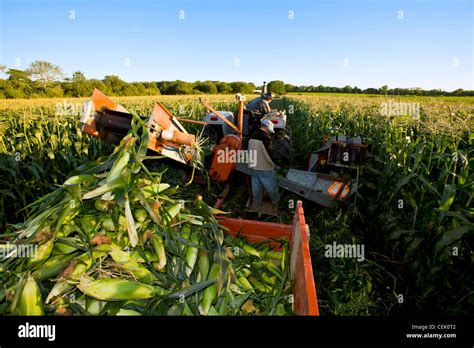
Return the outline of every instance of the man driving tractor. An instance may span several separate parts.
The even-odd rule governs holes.
[[[256,210],[262,202],[263,196],[263,190],[265,190],[270,197],[273,206],[273,210],[277,211],[278,202],[279,198],[277,184],[276,180],[275,165],[270,155],[272,153],[271,148],[271,133],[274,133],[273,124],[270,120],[264,119],[262,122],[262,126],[251,135],[248,146],[248,151],[254,151],[256,160],[254,165],[249,165],[251,172],[252,202],[251,209]]]
[[[246,106],[246,110],[252,111],[259,114],[260,118],[261,118],[265,117],[268,113],[272,111],[271,106],[270,108],[270,103],[273,99],[273,94],[271,93],[261,93],[261,96],[250,101]]]

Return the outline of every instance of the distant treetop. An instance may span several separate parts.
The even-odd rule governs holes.
[[[0,71],[7,75],[7,79],[0,79],[0,98],[69,97],[83,97],[90,96],[94,88],[98,88],[108,95],[115,96],[125,96],[189,94],[223,94],[240,93],[251,94],[260,87],[251,82],[236,81],[232,82],[216,81],[202,81],[188,82],[179,80],[170,81],[127,82],[115,75],[107,75],[102,80],[94,79],[87,79],[84,73],[80,71],[74,72],[71,77],[65,77],[60,66],[44,61],[33,61],[26,70],[11,69],[0,64]],[[390,88],[386,85],[376,88],[361,89],[356,86],[333,87],[320,85],[299,86],[287,84],[280,80],[275,80],[268,83],[267,87],[268,91],[281,96],[286,93],[345,93],[368,94],[400,95],[439,96],[474,96],[474,91],[459,89],[449,92],[440,89],[424,90],[420,88]]]

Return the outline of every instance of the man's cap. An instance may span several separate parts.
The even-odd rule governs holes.
[[[268,119],[264,119],[262,122],[262,126],[267,126],[270,132],[273,133],[274,133],[274,127],[272,121]]]
[[[273,99],[274,97],[273,93],[267,92],[269,93],[262,93],[262,98],[267,99]]]

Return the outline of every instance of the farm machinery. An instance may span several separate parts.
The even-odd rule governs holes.
[[[297,194],[309,200],[324,206],[329,207],[336,205],[338,201],[343,201],[351,195],[355,190],[357,185],[355,177],[358,178],[360,166],[364,163],[367,145],[363,144],[360,137],[347,137],[343,135],[337,135],[325,141],[322,147],[312,152],[308,157],[305,170],[289,169],[285,178],[280,178],[279,187]]]
[[[230,111],[218,111],[206,102],[199,100],[208,111],[201,121],[176,117],[158,101],[154,106],[151,116],[146,120],[149,133],[148,149],[182,164],[191,164],[200,153],[197,136],[187,132],[182,123],[191,123],[202,125],[204,136],[208,138],[211,151],[210,160],[205,162],[211,180],[222,183],[229,183],[235,171],[250,175],[251,171],[247,163],[237,161],[222,161],[219,156],[224,152],[236,153],[246,149],[248,139],[252,132],[259,128],[264,118],[268,118],[273,124],[275,132],[272,141],[273,158],[277,166],[288,168],[290,159],[290,133],[287,123],[287,116],[285,111],[274,110],[264,117],[244,108],[245,97],[237,93],[236,100],[238,104],[236,116]],[[324,206],[330,207],[347,198],[354,188],[351,172],[358,169],[364,160],[366,145],[362,144],[360,138],[348,138],[340,135],[325,142],[322,147],[309,155],[306,170],[288,169],[286,176],[278,180],[280,187]],[[83,131],[90,135],[113,144],[118,144],[131,128],[132,114],[122,106],[95,89],[91,100],[85,103],[82,117]],[[227,185],[216,204],[222,203],[231,188]],[[259,213],[268,213],[264,210]]]
[[[209,103],[199,100],[208,111],[201,121],[175,117],[165,106],[158,102],[154,106],[151,116],[147,119],[147,127],[150,133],[149,149],[178,162],[185,164],[189,163],[196,154],[194,147],[196,140],[196,136],[188,133],[182,123],[192,123],[204,126],[204,134],[209,140],[209,144],[213,149],[213,154],[225,149],[235,151],[244,149],[252,132],[259,128],[262,120],[268,118],[274,124],[275,136],[272,146],[277,159],[277,164],[286,166],[289,162],[289,152],[290,144],[289,133],[286,128],[286,111],[274,111],[262,119],[255,113],[244,108],[245,97],[237,93],[236,98],[238,103],[237,118],[232,111],[217,111]],[[81,120],[84,132],[105,141],[116,144],[127,134],[131,127],[132,115],[122,106],[95,89],[91,100],[85,103],[84,110]],[[226,182],[235,168],[235,163],[221,163],[214,155],[208,171],[212,180],[219,182]]]

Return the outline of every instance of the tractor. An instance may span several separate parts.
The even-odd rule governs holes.
[[[286,175],[279,180],[279,187],[324,206],[331,207],[348,198],[355,189],[356,183],[352,178],[355,171],[359,176],[359,167],[364,163],[366,147],[358,137],[350,138],[340,135],[326,141],[321,148],[310,154],[307,168],[300,170],[289,168],[290,147],[290,132],[287,126],[287,119],[285,111],[272,111],[263,118],[244,107],[245,97],[237,93],[236,98],[238,105],[236,116],[230,111],[217,111],[209,104],[201,100],[201,102],[208,111],[202,121],[176,117],[160,103],[156,102],[151,115],[146,119],[149,136],[148,149],[185,165],[190,164],[196,156],[200,156],[200,147],[196,136],[187,132],[182,123],[190,123],[202,125],[205,134],[210,138],[211,154],[206,166],[210,177],[213,181],[227,184],[231,181],[231,176],[235,171],[245,174],[252,174],[249,165],[236,161],[221,161],[218,156],[224,152],[245,150],[250,136],[260,126],[263,119],[268,117],[274,125],[275,133],[272,140],[273,159],[278,166],[288,168]],[[85,103],[81,120],[84,132],[102,140],[115,144],[119,143],[131,128],[132,115],[122,106],[95,89],[91,100]],[[229,185],[227,185],[220,197],[224,200],[229,190]]]

